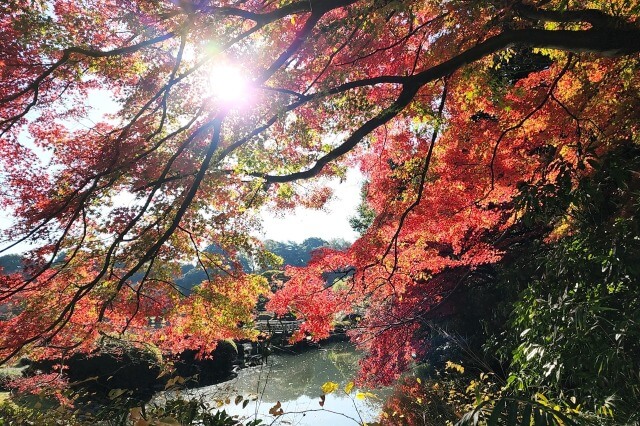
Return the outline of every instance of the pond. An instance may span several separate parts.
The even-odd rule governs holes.
[[[255,418],[262,419],[265,424],[284,425],[290,424],[303,426],[310,425],[329,424],[333,426],[352,425],[375,421],[390,390],[386,389],[371,391],[353,388],[348,395],[345,391],[345,386],[353,379],[360,356],[353,346],[347,343],[333,343],[316,350],[311,350],[295,355],[278,354],[270,356],[265,365],[239,370],[237,378],[220,384],[181,392],[184,397],[197,398],[214,407],[219,406],[228,413],[247,420]],[[326,396],[323,407],[319,403],[323,384],[330,381],[339,384],[338,390]],[[283,414],[277,417],[269,413],[279,401]]]

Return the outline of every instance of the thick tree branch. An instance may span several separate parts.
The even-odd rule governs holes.
[[[352,150],[361,140],[378,127],[388,122],[410,103],[420,87],[451,74],[464,66],[472,63],[499,51],[515,45],[554,49],[571,52],[585,52],[608,56],[631,54],[640,52],[640,30],[630,30],[594,29],[579,31],[560,30],[555,31],[531,29],[504,32],[485,41],[440,64],[411,76],[387,76],[347,83],[326,92],[330,93],[347,90],[350,88],[361,87],[366,84],[395,83],[403,84],[404,89],[394,104],[361,126],[338,147],[318,159],[312,167],[307,170],[284,175],[253,174],[265,179],[266,183],[281,183],[310,178],[321,172],[325,165]]]
[[[597,9],[572,10],[560,11],[540,9],[528,4],[517,3],[513,9],[522,17],[533,20],[537,20],[547,22],[572,23],[589,23],[594,28],[605,29],[603,28],[616,29],[631,28],[630,23],[622,18],[609,15]]]
[[[393,118],[412,101],[419,88],[418,86],[406,84],[400,94],[394,103],[369,120],[359,128],[340,145],[321,158],[317,160],[314,166],[307,170],[286,175],[279,176],[273,175],[257,175],[263,178],[268,183],[281,183],[310,178],[318,174],[324,167],[328,163],[344,155],[353,149],[361,140],[378,127],[385,124]]]
[[[200,7],[194,6],[194,9],[203,13],[208,13],[214,15],[237,17],[254,21],[259,25],[263,25],[284,18],[288,16],[311,12],[321,15],[333,9],[344,7],[356,2],[358,0],[303,0],[297,2],[291,3],[269,12],[261,13],[253,12],[238,8],[232,7],[222,7],[210,6]]]

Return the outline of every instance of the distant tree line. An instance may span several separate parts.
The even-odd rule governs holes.
[[[329,247],[337,249],[342,249],[347,247],[349,243],[342,239],[327,240],[317,237],[310,237],[299,243],[289,241],[285,242],[272,240],[265,240],[264,245],[265,249],[282,259],[282,266],[305,266],[309,261],[314,250],[323,247]],[[181,274],[175,281],[176,286],[185,294],[189,294],[194,287],[207,279],[207,274],[215,273],[215,271],[206,271],[196,263],[194,264],[182,264],[181,269]],[[0,267],[4,275],[22,271],[24,258],[16,253],[0,257]],[[262,272],[259,265],[247,255],[240,255],[240,262],[245,272]],[[225,255],[221,249],[214,245],[210,245],[203,252],[210,254]],[[137,276],[133,276],[134,282]]]

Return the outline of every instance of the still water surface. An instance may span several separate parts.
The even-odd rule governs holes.
[[[374,421],[380,412],[384,398],[390,394],[388,390],[374,390],[375,397],[371,396],[361,399],[355,397],[357,392],[363,390],[354,388],[348,396],[344,391],[345,385],[352,380],[357,368],[357,363],[360,356],[349,343],[335,343],[324,346],[321,350],[312,350],[296,355],[273,355],[269,357],[266,365],[240,370],[237,378],[221,384],[185,391],[183,396],[199,398],[213,407],[229,398],[231,402],[222,406],[228,413],[247,420],[255,418],[263,419],[264,424],[285,425],[329,425],[334,426],[353,425]],[[340,384],[338,391],[327,395],[323,408],[319,403],[322,392],[321,387],[327,380]],[[284,414],[276,418],[268,412],[279,401]],[[238,395],[246,398],[257,398],[246,405],[233,403]]]

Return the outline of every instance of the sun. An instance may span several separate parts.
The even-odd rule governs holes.
[[[208,80],[210,94],[220,106],[237,108],[245,106],[250,103],[252,94],[250,79],[246,70],[236,66],[224,64],[214,65],[208,73]]]

